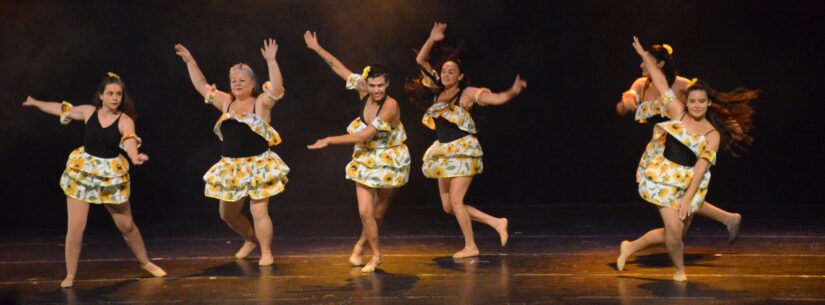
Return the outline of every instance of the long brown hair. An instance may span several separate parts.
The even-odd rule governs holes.
[[[104,77],[92,99],[92,104],[99,110],[102,106],[102,101],[100,97],[104,92],[107,85],[112,84],[116,84],[121,87],[123,94],[121,102],[117,109],[126,114],[136,122],[137,118],[134,102],[131,98],[124,83],[120,78],[120,77],[113,73],[110,73]]]
[[[760,91],[740,87],[728,92],[717,92],[710,87],[706,82],[699,80],[686,89],[685,96],[689,95],[693,91],[704,91],[711,103],[708,109],[707,118],[711,123],[720,133],[720,148],[734,156],[738,157],[748,150],[754,139],[749,133],[754,127],[752,119],[755,112],[750,103],[759,97]],[[735,128],[733,123],[738,124],[739,128]]]
[[[455,62],[459,69],[459,73],[463,73],[464,71],[460,55],[465,50],[465,42],[461,39],[456,47],[440,47],[440,58],[436,63],[437,71],[427,71],[423,66],[419,66],[420,73],[418,73],[417,77],[412,79],[408,79],[404,86],[405,91],[409,94],[409,99],[414,105],[423,110],[427,110],[434,101],[435,96],[445,89],[440,80],[439,72],[445,63],[450,62]],[[467,75],[458,82],[459,94],[468,86],[469,82]],[[423,85],[425,76],[433,81],[434,87],[432,88]],[[412,50],[417,54],[418,50]]]

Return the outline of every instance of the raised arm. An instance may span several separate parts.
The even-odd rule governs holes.
[[[463,91],[461,99],[461,105],[465,108],[470,108],[473,104],[477,104],[481,106],[496,105],[501,105],[506,103],[516,96],[520,94],[521,91],[527,87],[527,82],[521,79],[519,75],[517,75],[511,88],[503,92],[495,93],[486,88],[468,87]]]
[[[206,99],[211,100],[210,103],[220,110],[223,110],[223,104],[230,99],[229,95],[223,92],[218,91],[216,88],[208,83],[200,68],[188,49],[184,46],[180,44],[176,44],[175,47],[176,55],[180,56],[186,65],[189,73],[190,79],[196,91]]]
[[[430,35],[421,48],[418,53],[416,57],[416,63],[420,66],[424,67],[428,72],[434,70],[428,60],[432,49],[435,44],[436,43],[444,39],[444,32],[447,28],[447,24],[443,23],[435,22],[431,31]]]
[[[376,134],[379,130],[370,122],[363,122],[368,125],[361,132],[336,136],[332,136],[317,140],[314,144],[306,146],[308,149],[315,150],[324,148],[330,145],[340,145],[361,143],[368,140]],[[378,116],[383,122],[395,122],[400,114],[399,113],[397,101],[391,99],[387,99]]]
[[[85,105],[73,106],[67,103],[51,102],[38,100],[28,95],[27,100],[22,103],[23,106],[30,107],[34,107],[46,113],[57,116],[65,117],[72,120],[84,121],[94,113],[96,107],[89,105]],[[67,119],[64,124],[70,122]]]
[[[127,115],[122,115],[121,120],[119,120],[119,127],[121,134],[126,135],[121,139],[121,147],[127,154],[134,165],[141,165],[150,159],[146,154],[139,153],[138,148],[140,139],[135,135],[135,124],[133,119]]]
[[[636,52],[640,55],[649,74],[653,84],[657,91],[664,96],[670,89],[664,73],[660,70],[656,64],[656,60],[646,51],[644,49],[636,36],[634,36],[633,46]],[[671,118],[676,118],[684,111],[684,107],[681,102],[675,101],[675,95],[673,101],[666,101],[668,112]]]
[[[678,210],[680,219],[683,220],[691,214],[690,210],[691,202],[703,178],[705,173],[709,168],[713,160],[709,160],[708,158],[715,159],[715,152],[717,152],[720,144],[720,136],[718,132],[712,132],[706,135],[708,143],[705,149],[706,153],[700,154],[699,158],[693,168],[693,174],[688,187],[685,192],[683,197],[679,199]]]
[[[270,38],[270,39],[264,41],[264,45],[261,51],[262,55],[266,61],[269,75],[269,82],[265,83],[263,90],[264,92],[263,105],[268,108],[272,108],[275,104],[283,95],[285,91],[283,84],[283,78],[278,64],[276,60],[276,55],[278,47],[276,41]]]
[[[304,38],[306,44],[309,49],[317,53],[330,67],[338,76],[345,80],[347,80],[352,73],[349,69],[345,66],[335,57],[330,53],[320,46],[318,42],[316,32],[305,31]]]

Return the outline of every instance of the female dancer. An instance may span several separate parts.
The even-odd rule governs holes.
[[[125,84],[118,75],[109,72],[100,84],[91,105],[81,105],[75,106],[65,101],[61,103],[41,101],[29,96],[22,106],[35,107],[44,112],[60,117],[60,122],[65,125],[74,120],[81,120],[85,122],[83,146],[72,151],[60,181],[60,185],[67,197],[68,223],[65,244],[65,252],[67,275],[59,285],[64,288],[72,287],[76,274],[90,204],[102,204],[108,211],[127,244],[138,260],[141,267],[156,277],[162,277],[166,275],[165,271],[149,260],[141,234],[133,220],[129,201],[130,189],[129,163],[119,151],[124,150],[133,164],[138,166],[150,160],[148,156],[137,151],[141,141],[135,134],[135,114],[134,105],[126,90]]]
[[[656,97],[662,95],[655,87],[651,87],[650,73],[643,61],[641,65],[643,76],[634,81],[630,89],[622,94],[622,100],[615,106],[620,116],[630,112],[635,112],[635,119],[641,123],[645,123],[649,119],[658,115],[664,118],[669,118],[668,113],[659,107],[653,107],[657,102]],[[678,75],[672,55],[673,49],[667,44],[656,44],[651,46],[648,52],[655,60],[657,68],[663,71],[668,84],[671,84],[678,97],[676,101],[681,102],[684,98],[685,89],[691,81]],[[738,237],[742,216],[738,213],[730,213],[715,206],[708,202],[704,202],[696,214],[724,224],[728,232],[728,244],[734,243]],[[617,261],[617,269],[622,271],[627,258],[634,253],[652,246],[665,243],[664,228],[658,228],[650,231],[635,241],[625,241],[620,244],[620,255]],[[725,123],[728,128],[736,131],[730,135],[735,138],[744,133],[741,126],[734,119],[728,119]]]
[[[258,264],[262,266],[271,265],[273,261],[271,247],[273,228],[268,209],[269,198],[282,192],[288,180],[286,176],[290,169],[270,147],[277,145],[282,141],[279,135],[269,124],[272,109],[284,94],[283,80],[276,58],[278,46],[274,40],[267,39],[261,51],[268,67],[270,82],[264,83],[262,94],[255,74],[248,65],[240,63],[231,67],[229,73],[231,89],[229,93],[217,90],[215,85],[209,85],[189,50],[180,44],[175,46],[176,53],[186,64],[192,83],[197,91],[205,98],[205,102],[223,112],[214,127],[214,132],[222,142],[221,160],[211,167],[204,176],[205,196],[220,200],[219,211],[220,217],[246,241],[234,256],[239,259],[247,257],[258,245],[261,249],[261,256]],[[254,223],[254,229],[241,211],[246,197],[250,197],[250,209]]]
[[[464,237],[465,247],[452,255],[455,259],[478,256],[479,251],[474,239],[472,221],[481,222],[495,229],[500,236],[501,246],[506,245],[508,237],[507,229],[508,223],[507,218],[496,218],[464,203],[464,198],[474,176],[480,174],[483,170],[481,146],[475,136],[476,130],[473,120],[469,112],[475,104],[482,106],[491,106],[505,104],[520,93],[528,84],[518,76],[509,90],[494,94],[488,88],[467,87],[460,84],[464,77],[458,58],[449,58],[442,63],[439,73],[434,70],[428,61],[429,55],[435,43],[443,40],[447,24],[435,22],[429,37],[417,55],[416,62],[421,67],[423,75],[420,79],[420,86],[415,83],[407,85],[408,91],[421,91],[428,86],[435,94],[432,104],[426,112],[422,121],[424,125],[436,132],[438,138],[428,149],[424,155],[422,171],[426,177],[438,180],[439,192],[443,208],[446,213],[455,215]]]
[[[669,87],[664,74],[657,68],[655,59],[644,50],[635,36],[633,48],[641,56],[655,88],[660,92],[666,92],[649,106],[659,110],[642,113],[648,117],[657,113],[667,113],[670,118],[679,118],[656,124],[652,138],[643,155],[637,173],[640,196],[647,201],[657,205],[664,223],[664,241],[676,269],[673,279],[677,281],[686,281],[683,258],[684,245],[682,239],[688,228],[694,212],[700,209],[708,189],[710,177],[709,166],[715,164],[716,153],[720,147],[728,151],[736,150],[738,138],[749,144],[752,138],[724,122],[728,119],[735,119],[740,126],[749,127],[752,111],[747,103],[756,97],[756,92],[740,89],[728,94],[717,94],[702,82],[687,85],[686,103],[678,102],[673,89]],[[621,266],[629,254],[623,251],[617,264]],[[738,133],[737,137],[731,137],[731,133]],[[623,241],[622,249],[627,249]]]
[[[348,134],[323,138],[308,146],[309,149],[321,149],[329,145],[355,145],[352,161],[346,167],[346,178],[355,182],[357,199],[362,226],[361,237],[354,247],[349,260],[353,266],[363,265],[362,253],[364,243],[369,242],[373,255],[371,260],[362,268],[362,272],[373,272],[383,259],[378,238],[378,227],[389,204],[395,189],[407,183],[409,175],[410,156],[405,144],[406,134],[400,119],[400,110],[395,99],[388,96],[386,91],[389,85],[389,73],[385,67],[376,64],[365,68],[361,75],[353,73],[331,54],[320,46],[315,33],[307,31],[304,36],[307,47],[317,53],[330,67],[339,76],[346,81],[346,88],[358,90],[360,101],[360,116],[350,123],[347,129]]]

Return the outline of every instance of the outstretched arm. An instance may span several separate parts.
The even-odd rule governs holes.
[[[435,22],[431,31],[430,35],[421,48],[418,53],[416,57],[416,63],[420,66],[424,67],[428,72],[432,71],[433,69],[428,60],[432,49],[435,44],[436,43],[444,39],[444,32],[447,28],[447,24],[443,23]]]
[[[63,104],[58,102],[51,102],[38,100],[28,95],[27,100],[22,103],[23,106],[30,107],[34,107],[46,113],[57,116],[60,116],[64,114]],[[95,111],[95,107],[90,105],[80,105],[78,106],[68,106],[68,111],[67,115],[69,119],[84,121]]]
[[[186,65],[189,73],[190,79],[197,92],[207,99],[211,100],[211,104],[222,111],[224,102],[229,101],[231,97],[227,94],[219,91],[213,86],[208,83],[200,68],[188,49],[181,44],[176,44],[175,47],[176,55],[180,56]]]
[[[353,73],[345,66],[335,57],[330,53],[320,46],[318,42],[316,32],[305,31],[304,38],[306,44],[309,49],[315,51],[330,67],[338,76],[345,80]]]
[[[506,103],[516,96],[519,95],[522,90],[527,87],[527,82],[521,79],[519,75],[517,75],[511,88],[505,91],[497,93],[493,93],[487,88],[469,87],[464,90],[461,100],[461,105],[466,108],[470,108],[474,103],[482,106],[495,105],[501,105]]]
[[[270,38],[270,39],[264,41],[264,45],[261,51],[263,57],[266,60],[269,74],[269,81],[267,86],[265,83],[264,89],[264,94],[267,98],[263,99],[263,105],[268,108],[272,108],[275,104],[283,95],[285,91],[283,84],[283,78],[278,64],[275,58],[278,47],[276,41]]]
[[[330,145],[340,145],[361,143],[368,140],[378,132],[378,129],[369,122],[363,122],[369,126],[360,132],[356,133],[329,137],[317,140],[313,145],[307,145],[308,149],[315,150],[324,148]],[[397,102],[388,99],[378,115],[383,122],[394,122],[399,115]]]
[[[646,51],[644,49],[636,36],[634,36],[633,46],[636,52],[642,57],[644,64],[650,75],[653,85],[660,94],[665,95],[670,88],[663,72],[658,67],[656,64],[656,60]],[[671,102],[667,102],[667,106],[668,112],[671,118],[677,118],[684,110],[684,106],[676,100]]]

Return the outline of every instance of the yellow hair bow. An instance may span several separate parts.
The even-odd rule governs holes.
[[[107,76],[111,78],[121,79],[119,75],[112,72],[107,72]]]
[[[667,50],[668,55],[672,55],[673,53],[673,49],[670,45],[666,44],[663,44],[662,47]]]
[[[371,67],[370,66],[366,66],[363,70],[362,75],[361,73],[361,78],[365,80],[366,80],[367,77],[371,69]]]
[[[695,85],[698,81],[698,79],[697,78],[693,78],[687,85],[687,88],[689,88]]]

